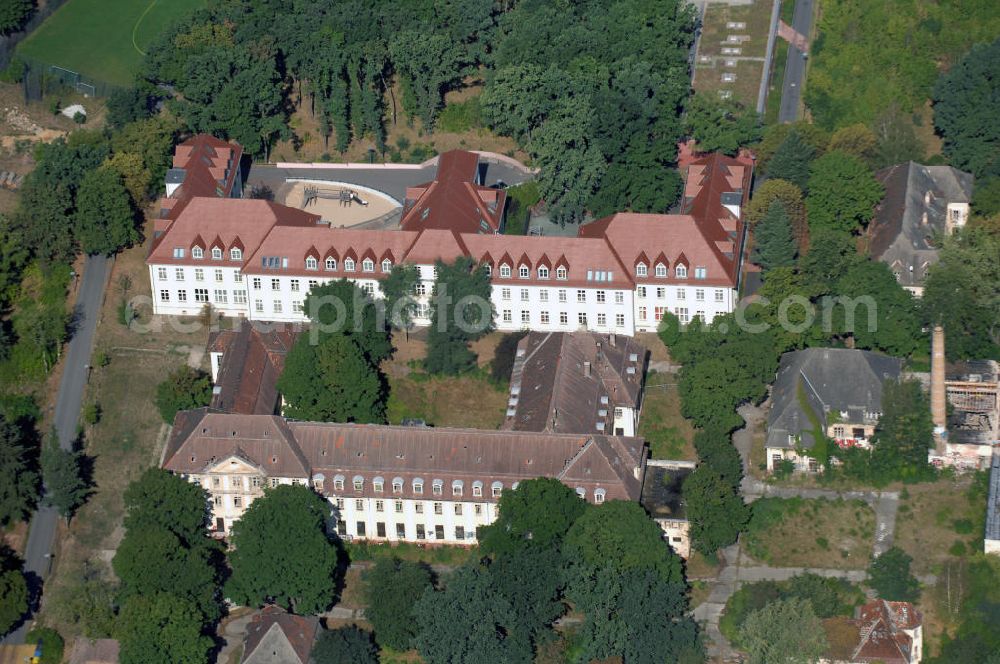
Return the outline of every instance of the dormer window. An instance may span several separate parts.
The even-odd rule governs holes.
[[[492,276],[492,266],[489,264],[484,264],[483,267],[487,276]]]
[[[510,278],[511,274],[511,267],[506,264],[501,264],[500,269],[500,276],[503,278]]]
[[[658,263],[655,268],[655,276],[659,278],[663,278],[667,277],[667,268],[663,263]]]
[[[696,267],[695,270],[695,275],[694,275],[696,279],[707,279],[707,269],[703,267]]]
[[[559,280],[566,280],[568,275],[566,267],[561,266],[556,269],[556,278]]]
[[[325,269],[331,271],[336,270],[337,266],[337,260],[331,257],[327,257],[325,261]]]
[[[204,250],[200,247],[196,246],[192,248],[192,257],[195,259],[204,259]]]
[[[306,257],[305,265],[307,270],[316,270],[318,267],[318,262],[316,258],[312,256]]]
[[[675,267],[675,274],[677,278],[682,278],[682,279],[687,277],[687,270],[686,266],[680,264]]]
[[[355,491],[362,491],[364,483],[363,477],[359,476],[355,476],[353,479],[353,487]]]
[[[364,259],[362,263],[362,270],[365,272],[374,272],[374,262],[370,259]]]
[[[387,273],[391,272],[392,268],[392,262],[388,259],[384,259],[381,264],[381,270],[383,273]]]
[[[422,480],[414,480],[412,485],[414,493],[419,495],[423,493],[423,484]]]
[[[503,485],[501,481],[496,481],[492,483],[491,488],[492,497],[496,498],[500,497],[503,490]]]
[[[645,263],[640,263],[636,265],[636,275],[639,277],[646,277],[648,274],[648,269]]]
[[[526,279],[530,277],[530,268],[526,265],[520,265],[519,268],[519,277],[522,279]]]
[[[232,248],[230,251],[230,259],[234,261],[242,261],[242,250],[238,248]]]
[[[173,258],[178,259],[183,259],[185,255],[185,249],[181,247],[175,247],[173,251]]]
[[[222,249],[218,247],[213,247],[211,251],[211,255],[213,260],[222,260]]]
[[[334,491],[342,491],[344,488],[344,477],[339,475],[334,478]]]
[[[549,279],[549,271],[548,267],[540,266],[537,271],[539,279]]]
[[[397,494],[402,493],[403,489],[403,479],[398,477],[393,479],[392,486],[392,491]]]
[[[344,267],[345,271],[351,272],[355,271],[355,262],[352,258],[347,258],[344,263]]]

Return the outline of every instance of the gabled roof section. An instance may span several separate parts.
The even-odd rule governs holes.
[[[222,352],[222,358],[212,398],[211,407],[222,412],[271,415],[277,413],[279,397],[276,384],[284,368],[285,359],[294,344],[299,332],[298,326],[273,324],[259,327],[249,321],[243,321],[238,331],[217,332],[210,336],[208,345],[210,352]]]
[[[282,655],[298,657],[292,661],[282,659],[282,664],[308,664],[311,652],[319,626],[319,618],[293,615],[274,605],[269,605],[257,613],[247,627],[241,664],[270,664],[275,661],[272,654],[275,649],[282,651]],[[273,652],[257,652],[266,647]]]
[[[170,196],[161,200],[161,218],[175,219],[192,199],[198,197],[230,197],[240,174],[240,162],[243,153],[240,144],[227,142],[207,134],[198,134],[177,145],[171,167],[166,176],[167,185],[178,185]]]
[[[438,170],[434,181],[407,189],[401,226],[405,230],[419,231],[429,229],[449,230],[458,233],[494,233],[500,230],[506,197],[506,191],[479,185],[479,157],[476,153],[460,150],[454,150],[441,154],[438,160]]]
[[[783,354],[772,391],[772,407],[768,421],[767,447],[794,448],[796,444],[788,440],[788,436],[799,437],[804,448],[814,445],[812,417],[817,418],[824,427],[830,413],[835,414],[846,424],[863,423],[869,413],[880,413],[882,409],[882,392],[885,381],[899,379],[902,361],[882,354],[854,349],[813,348]],[[812,412],[805,411],[806,403]]]

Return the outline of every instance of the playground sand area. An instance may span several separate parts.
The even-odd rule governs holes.
[[[398,224],[399,216],[400,206],[387,196],[346,184],[327,184],[295,182],[288,182],[279,193],[279,201],[282,197],[284,204],[319,216],[333,227],[351,227],[382,219],[388,222],[393,218],[394,223]],[[341,200],[342,192],[346,192],[345,200]]]

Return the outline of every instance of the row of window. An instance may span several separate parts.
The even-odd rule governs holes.
[[[454,480],[451,485],[451,496],[460,497],[464,495],[464,482],[460,480]],[[434,479],[431,485],[432,494],[438,496],[444,495],[444,480]],[[424,481],[420,478],[414,478],[411,483],[412,493],[422,495],[424,491]],[[352,478],[351,484],[354,490],[359,492],[364,490],[365,479],[361,475],[357,475]],[[336,475],[333,480],[333,491],[344,491],[346,478],[342,475]],[[385,489],[385,479],[379,476],[372,480],[373,489],[375,493],[383,493]],[[395,477],[391,484],[392,493],[398,494],[403,492],[404,482],[403,478]],[[500,496],[504,488],[503,482],[495,481],[490,485],[491,495],[496,498]],[[472,483],[472,496],[477,497],[483,496],[484,483],[477,480]],[[314,479],[314,484],[319,491],[323,491],[323,479]],[[514,482],[511,488],[516,488],[518,483]]]
[[[719,303],[724,302],[725,296],[725,289],[714,289],[714,301]],[[705,289],[698,288],[694,290],[695,301],[705,301]],[[636,292],[637,298],[646,298],[648,293],[647,286],[638,286]],[[656,287],[656,299],[665,299],[667,295],[667,291],[666,287]],[[685,300],[687,291],[683,288],[676,288],[676,299],[681,300]]]
[[[213,297],[212,301],[214,304],[229,305],[229,291],[225,289],[215,289],[213,293]],[[193,301],[202,304],[209,303],[209,290],[206,288],[194,288],[193,293],[194,297]],[[247,304],[247,292],[244,290],[232,290],[232,303],[238,305],[243,305]],[[176,302],[182,304],[188,303],[188,291],[185,289],[178,289],[176,293]],[[165,303],[170,303],[173,301],[171,291],[167,289],[160,289],[160,302]]]
[[[668,267],[662,263],[657,263],[654,268],[654,275],[658,278],[665,278],[669,275]],[[676,278],[687,278],[688,274],[688,267],[682,264],[675,265],[674,273]],[[636,276],[641,277],[647,277],[649,273],[648,266],[641,262],[636,265]],[[707,269],[703,267],[696,267],[694,273],[695,279],[703,279],[707,278]]]
[[[233,261],[242,261],[242,248],[234,247],[229,250],[229,258]],[[191,250],[191,257],[198,260],[204,259],[205,255],[203,247],[195,246]],[[211,247],[211,256],[212,260],[223,260],[223,249],[217,246]],[[185,258],[185,248],[176,246],[173,250],[173,258],[177,259],[181,259]]]
[[[174,273],[174,280],[180,282],[186,281],[184,268],[175,268]],[[168,269],[160,266],[157,270],[157,277],[159,281],[164,281],[168,280]],[[194,280],[200,282],[205,280],[204,268],[194,268]],[[214,269],[214,281],[219,282],[224,282],[224,269]],[[240,269],[232,270],[234,283],[242,283],[242,274]]]
[[[503,263],[499,267],[498,271],[501,278],[510,278],[512,275],[512,269],[509,264]],[[527,279],[531,277],[531,270],[529,266],[523,264],[518,267],[518,277],[522,279]],[[556,267],[555,276],[556,280],[568,280],[568,269],[564,266]],[[550,279],[550,269],[545,266],[539,266],[536,271],[537,278],[542,279]],[[486,263],[484,267],[487,273],[492,277],[492,266]]]
[[[424,524],[416,524],[414,540],[423,540],[429,539],[436,540],[445,540],[444,526],[436,525],[433,530],[428,530]],[[462,541],[475,538],[474,532],[466,533],[464,526],[458,526],[454,528],[455,540]],[[408,539],[405,524],[396,522],[395,527],[396,539],[403,540]],[[387,538],[386,522],[377,522],[374,537],[381,538]],[[365,521],[357,521],[354,535],[358,537],[367,537]],[[352,535],[347,532],[346,522],[342,520],[337,520],[337,533],[341,535]]]
[[[551,317],[549,311],[541,311],[539,314],[539,322],[542,326],[551,324]],[[523,310],[520,314],[520,322],[527,325],[531,324],[532,320],[532,312],[528,310]],[[501,313],[501,319],[503,323],[513,323],[513,315],[511,309],[504,309]],[[577,314],[577,324],[585,328],[589,325],[588,314],[581,312]],[[606,313],[598,313],[596,316],[596,325],[599,327],[606,327],[608,319]],[[625,313],[617,313],[615,316],[615,326],[619,328],[625,328]],[[559,324],[565,326],[569,324],[569,316],[567,312],[561,311],[558,316]]]
[[[444,504],[441,502],[432,502],[433,515],[444,515]],[[394,501],[394,512],[401,515],[404,511],[404,505],[403,501],[398,499]],[[453,503],[453,513],[457,516],[462,516],[464,512],[464,508],[463,503]],[[381,513],[385,512],[385,501],[381,500],[375,500],[374,503],[376,513]],[[365,501],[362,499],[355,499],[355,511],[365,511]],[[420,514],[424,513],[424,502],[415,502],[414,507],[415,513]],[[475,516],[481,516],[483,511],[483,505],[476,502],[473,506]],[[336,498],[336,506],[339,510],[343,510],[345,506],[345,500],[342,498]]]
[[[375,264],[373,260],[367,258],[361,261],[361,271],[371,273],[375,271]],[[317,258],[313,256],[308,256],[305,261],[305,266],[307,270],[317,270],[319,267],[319,262]],[[336,258],[328,257],[324,261],[324,270],[333,271],[337,270],[338,263]],[[344,271],[351,272],[356,271],[356,261],[351,258],[345,258],[343,262]],[[384,259],[381,263],[381,273],[387,273],[391,272],[393,264],[389,259]]]
[[[674,313],[678,318],[681,323],[688,323],[691,319],[688,308],[683,307],[674,308]],[[658,306],[654,308],[654,320],[658,322],[662,320],[664,314],[668,307]],[[638,319],[641,321],[648,321],[648,308],[641,305],[638,309]],[[707,319],[704,311],[699,310],[695,312],[694,316],[704,321]]]
[[[579,303],[586,303],[588,291],[584,289],[578,289],[576,292],[576,301]],[[594,291],[597,303],[607,303],[607,291],[603,290]],[[568,291],[560,288],[557,292],[557,302],[564,303],[568,301]],[[501,299],[504,301],[511,301],[512,297],[512,290],[506,287],[501,289]],[[623,291],[614,291],[614,300],[615,304],[624,304],[625,299],[625,295]],[[530,300],[530,290],[525,288],[519,291],[519,301],[526,302]],[[538,298],[540,302],[549,302],[549,290],[543,289],[538,291]]]

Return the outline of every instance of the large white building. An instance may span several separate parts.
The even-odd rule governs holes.
[[[257,320],[295,322],[309,320],[303,304],[311,287],[337,279],[349,279],[376,298],[381,295],[378,285],[398,262],[417,265],[421,277],[416,292],[419,308],[415,324],[428,325],[427,305],[434,283],[435,263],[467,256],[490,271],[496,327],[501,330],[590,331],[631,335],[638,331],[655,331],[666,311],[686,322],[698,316],[710,321],[714,316],[735,310],[744,232],[741,211],[748,194],[752,167],[749,161],[714,155],[691,161],[682,215],[620,213],[581,227],[578,237],[568,238],[500,235],[491,232],[503,198],[483,203],[488,188],[441,186],[409,203],[400,230],[367,230],[329,227],[315,215],[268,201],[196,196],[173,208],[158,222],[148,262],[154,313],[193,316],[209,304],[220,314]],[[469,206],[451,205],[454,216],[423,214],[445,197],[472,197]],[[480,232],[466,232],[470,215],[480,220]],[[443,167],[468,152],[442,154]]]

